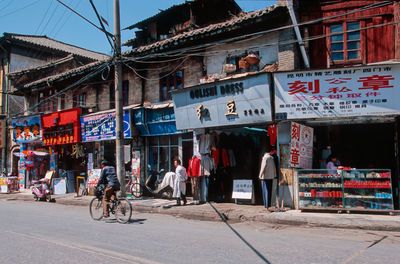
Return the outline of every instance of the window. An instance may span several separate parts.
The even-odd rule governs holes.
[[[65,109],[66,95],[65,94],[61,94],[61,97],[60,110],[64,110]]]
[[[179,155],[178,144],[178,140],[179,136],[176,135],[172,136],[149,137],[149,141],[150,145],[149,150],[149,159],[148,163],[152,170],[160,171],[162,168],[166,171],[170,171],[174,170],[173,160]]]
[[[86,106],[86,93],[78,93],[80,94],[75,94],[73,97],[73,107],[82,107]]]
[[[330,34],[330,44],[331,60],[334,62],[357,61],[361,60],[361,35],[359,30],[360,28],[360,22],[345,22],[340,24],[334,24],[329,26]]]
[[[171,99],[171,95],[169,92],[175,89],[183,88],[183,70],[179,70],[167,76],[164,76],[167,74],[161,74],[161,77],[164,77],[160,79],[160,101],[172,100]]]
[[[122,84],[123,94],[123,106],[127,106],[129,103],[129,82],[130,81],[126,80],[125,81],[124,80]]]
[[[110,109],[115,108],[115,90],[114,83],[111,83],[109,89],[109,103]]]
[[[55,90],[47,90],[39,93],[39,96],[38,101],[40,105],[38,107],[38,111],[41,112],[56,112],[57,110],[57,103],[58,99],[56,97],[49,100],[46,100],[55,93]]]

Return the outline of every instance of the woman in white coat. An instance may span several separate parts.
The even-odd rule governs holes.
[[[181,198],[185,206],[187,202],[186,197],[186,184],[187,176],[186,169],[181,165],[181,161],[179,159],[175,159],[174,161],[174,165],[176,169],[175,172],[176,175],[175,179],[173,195],[174,198],[177,198],[177,205],[181,205]]]

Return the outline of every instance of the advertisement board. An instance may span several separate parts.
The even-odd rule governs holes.
[[[309,127],[293,122],[292,121],[291,128],[290,156],[289,165],[290,167],[308,169],[312,169],[313,151],[313,128]]]
[[[279,73],[274,74],[275,94],[275,107],[277,119],[299,119],[329,117],[367,116],[396,114],[400,113],[400,104],[398,104],[400,97],[400,65],[393,64],[391,65],[385,65],[361,67],[327,69],[323,70]]]
[[[81,117],[81,134],[82,142],[88,142],[106,140],[110,140],[115,139],[116,135],[115,134],[116,125],[115,118],[115,112],[110,112],[106,113],[89,115]],[[131,138],[131,119],[130,110],[124,110],[123,120],[124,134],[124,138]]]
[[[23,143],[35,141],[41,141],[42,139],[41,123],[41,119],[40,115],[32,115],[34,116],[29,116],[17,118],[12,119],[13,136],[13,140],[18,143]]]

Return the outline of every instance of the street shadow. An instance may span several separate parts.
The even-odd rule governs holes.
[[[266,257],[265,257],[256,249],[245,239],[228,223],[228,219],[226,215],[223,213],[219,212],[217,208],[215,208],[209,201],[208,203],[215,211],[221,219],[235,235],[239,237],[240,241],[241,240],[255,253],[264,263],[271,264]]]
[[[147,221],[147,219],[132,219],[127,223],[130,224],[144,224],[145,221]]]

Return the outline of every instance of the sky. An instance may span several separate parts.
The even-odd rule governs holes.
[[[45,35],[51,38],[87,49],[111,55],[111,48],[105,36],[105,34],[72,12],[55,0],[0,0],[0,32],[2,37],[4,32],[11,33],[33,35]],[[174,5],[184,3],[184,0],[120,0],[120,17],[121,30],[135,23],[152,16]],[[90,4],[89,0],[59,0],[69,6],[95,24],[99,26],[98,20]],[[109,26],[105,25],[107,30],[113,34],[113,0],[92,0],[101,16],[107,20]],[[248,12],[261,9],[276,3],[276,0],[235,0],[244,11]],[[134,38],[134,30],[122,30],[121,35],[122,44],[129,39]],[[123,51],[128,49],[123,47]]]

